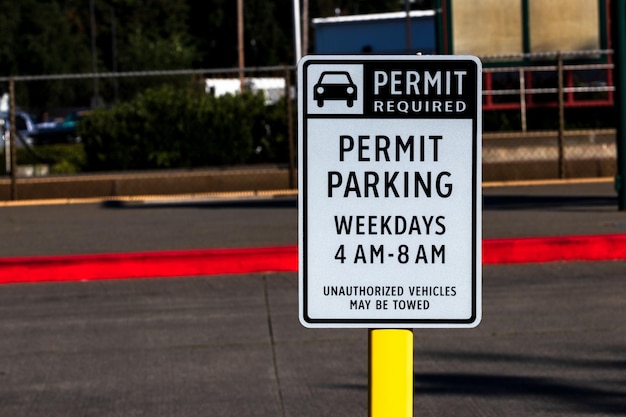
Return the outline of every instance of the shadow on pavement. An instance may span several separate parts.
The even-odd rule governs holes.
[[[176,208],[197,208],[226,209],[249,208],[264,209],[262,208],[273,209],[281,208],[292,209],[297,208],[297,198],[293,197],[279,197],[277,198],[250,198],[228,199],[200,199],[178,200],[138,201],[107,200],[102,203],[102,208],[113,209],[154,209],[165,208],[169,209]]]
[[[510,364],[517,362],[519,366],[532,365],[531,369],[539,375],[497,375],[485,373],[456,372],[446,373],[414,373],[415,394],[444,396],[469,395],[489,398],[494,396],[502,400],[507,396],[511,400],[527,400],[531,398],[540,402],[546,401],[564,408],[566,413],[586,413],[590,412],[606,415],[622,415],[626,409],[626,386],[622,378],[615,378],[626,370],[626,361],[619,359],[602,359],[555,357],[529,355],[491,354],[485,353],[431,352],[427,355],[445,361],[469,361]],[[556,373],[551,371],[552,366],[573,371],[577,374],[588,372],[596,377],[567,380],[560,377],[550,377]],[[537,366],[545,366],[543,373]]]
[[[505,397],[517,400],[522,400],[539,397],[553,404],[557,403],[567,408],[567,412],[575,413],[580,412],[592,412],[604,415],[622,415],[626,407],[626,392],[622,389],[601,389],[547,377],[509,376],[462,373],[447,373],[445,374],[416,374],[414,382],[416,393],[424,395],[437,395],[442,396],[467,395],[487,397],[497,397],[501,400]]]
[[[487,195],[483,197],[483,210],[511,210],[545,208],[563,208],[572,210],[605,207],[613,207],[617,210],[618,200],[616,196],[564,196],[510,195]]]

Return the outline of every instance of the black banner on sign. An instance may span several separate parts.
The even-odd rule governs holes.
[[[368,118],[427,118],[431,119],[446,118],[472,118],[476,113],[477,93],[477,67],[475,61],[465,61],[434,60],[430,61],[381,61],[364,63],[363,90],[364,94],[363,115]]]
[[[368,60],[345,60],[311,59],[303,64],[305,90],[301,92],[306,110],[306,116],[313,118],[331,118],[342,117],[372,119],[471,119],[476,117],[480,103],[478,81],[481,76],[478,62],[473,60],[437,59],[414,60],[410,59]]]

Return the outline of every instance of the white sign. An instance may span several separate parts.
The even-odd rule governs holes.
[[[301,323],[307,327],[410,328],[427,327],[475,327],[481,318],[481,62],[473,56],[306,56],[298,64],[299,121],[299,314]]]

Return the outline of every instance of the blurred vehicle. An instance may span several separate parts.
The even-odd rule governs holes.
[[[32,146],[35,142],[34,137],[37,132],[36,126],[29,114],[22,111],[16,111],[15,117],[16,129],[17,133],[16,142],[16,147]],[[0,114],[0,134],[2,142],[2,146],[5,146],[5,140],[8,140],[10,129],[10,120],[9,113],[2,111]]]
[[[39,145],[53,144],[80,143],[81,139],[77,133],[77,126],[81,119],[92,110],[87,109],[79,109],[81,110],[76,110],[67,115],[62,121],[56,122],[46,122],[38,124],[36,128],[36,131],[33,136],[34,142]]]

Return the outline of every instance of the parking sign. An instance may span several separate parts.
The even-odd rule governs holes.
[[[303,326],[311,327],[415,328],[420,327],[474,327],[481,319],[481,65],[478,58],[463,56],[307,56],[298,64],[299,118],[299,316]]]

